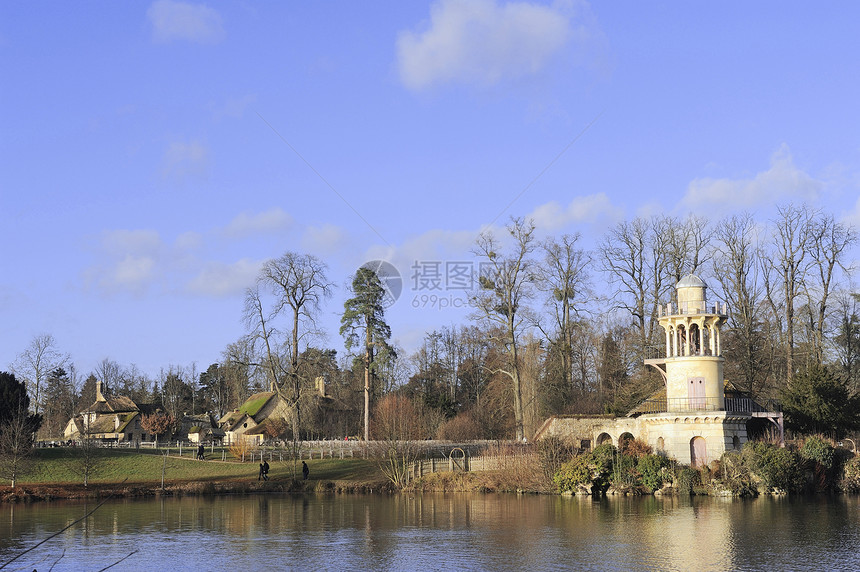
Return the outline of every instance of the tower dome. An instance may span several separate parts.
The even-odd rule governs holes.
[[[680,312],[685,314],[692,313],[692,314],[705,312],[706,308],[706,293],[707,285],[702,279],[693,274],[688,274],[679,281],[676,286],[678,305]]]
[[[703,288],[707,288],[707,284],[701,278],[696,275],[691,273],[683,277],[677,284],[675,289],[695,287]]]

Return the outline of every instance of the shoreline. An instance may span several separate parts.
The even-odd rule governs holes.
[[[160,483],[143,482],[139,483],[96,483],[85,487],[81,484],[62,483],[50,484],[20,484],[13,488],[7,484],[0,489],[0,503],[20,503],[47,502],[59,500],[96,500],[132,498],[197,496],[223,496],[247,494],[274,493],[351,493],[362,494],[399,492],[386,482],[324,481],[306,481],[290,479],[262,481],[234,480],[195,482],[167,483],[162,487]]]

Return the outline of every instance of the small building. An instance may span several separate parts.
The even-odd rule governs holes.
[[[237,409],[223,416],[218,422],[218,426],[224,433],[224,443],[228,445],[237,442],[240,438],[244,437],[260,443],[265,439],[265,423],[288,418],[289,406],[286,402],[277,392],[269,391],[256,393],[250,397]]]
[[[207,442],[222,442],[224,435],[224,431],[219,428],[217,420],[209,413],[192,415],[184,414],[179,424],[178,430],[175,436],[180,439],[189,441],[196,444]]]
[[[782,414],[774,403],[763,406],[725,382],[723,375],[724,359],[721,352],[720,328],[727,319],[726,308],[718,303],[709,309],[706,299],[707,284],[700,278],[690,273],[676,285],[677,304],[669,303],[660,307],[659,322],[665,333],[665,357],[644,360],[646,364],[657,369],[664,380],[664,389],[632,410],[627,417],[559,416],[547,419],[535,435],[535,439],[556,435],[586,449],[608,442],[617,445],[623,440],[636,438],[649,444],[655,452],[694,466],[702,466],[720,458],[724,452],[738,449],[754,435],[769,432],[782,443],[784,435]]]
[[[103,390],[102,382],[96,382],[96,399],[94,403],[69,420],[63,432],[65,440],[77,440],[85,438],[117,443],[127,441],[138,442],[147,438],[140,425],[141,409],[130,397],[106,395]]]

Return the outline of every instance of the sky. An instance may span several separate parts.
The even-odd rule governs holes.
[[[292,250],[324,259],[336,292],[321,310],[325,335],[313,343],[345,352],[338,328],[350,277],[363,263],[389,261],[402,275],[403,292],[386,313],[394,342],[414,351],[426,331],[467,321],[466,293],[455,272],[476,263],[472,248],[482,229],[501,230],[512,216],[533,218],[540,237],[580,232],[587,247],[618,221],[656,214],[720,216],[746,210],[766,222],[777,204],[806,202],[860,227],[860,5],[853,2],[504,2],[498,1],[370,2],[24,2],[0,2],[0,369],[6,369],[37,335],[50,334],[84,375],[106,358],[154,376],[171,365],[205,368],[246,332],[241,319],[244,291],[253,284],[262,262]]]

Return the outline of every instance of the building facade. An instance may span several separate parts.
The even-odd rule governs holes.
[[[646,365],[656,368],[664,380],[664,389],[622,418],[578,416],[559,416],[548,419],[537,432],[535,439],[555,436],[574,442],[578,447],[587,449],[608,442],[618,445],[621,440],[635,438],[649,444],[656,453],[665,455],[685,464],[701,466],[718,459],[726,451],[739,449],[754,434],[766,432],[783,442],[783,416],[776,406],[765,407],[732,388],[724,379],[720,329],[727,319],[726,308],[718,303],[708,308],[707,286],[701,278],[690,273],[676,285],[677,301],[659,307],[659,323],[665,333],[665,346],[662,357],[645,360]]]

